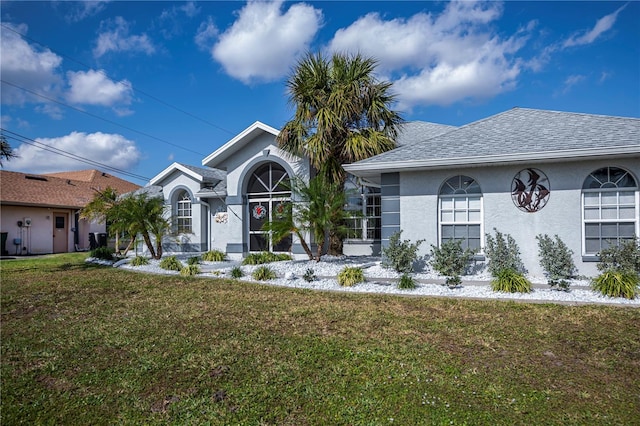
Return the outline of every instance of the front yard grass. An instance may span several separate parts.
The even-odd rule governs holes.
[[[274,287],[221,279],[149,275],[84,263],[82,254],[1,262],[1,424],[268,424],[287,425],[474,424],[637,424],[640,411],[640,310],[632,307],[578,306],[335,293]]]

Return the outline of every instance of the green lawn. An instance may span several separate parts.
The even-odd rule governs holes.
[[[225,280],[149,275],[85,264],[81,253],[43,258],[1,262],[1,424],[156,424],[305,425],[530,424],[638,424],[640,420],[640,309],[625,307],[552,305],[321,292],[273,287]]]

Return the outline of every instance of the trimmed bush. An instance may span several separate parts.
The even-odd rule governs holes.
[[[187,261],[187,265],[199,265],[200,259],[200,257],[196,256],[192,256],[194,257],[189,257]]]
[[[279,261],[283,261],[292,260],[291,256],[287,254],[283,253],[259,252],[261,253],[252,253],[248,255],[243,261],[243,265],[253,265],[264,264]]]
[[[621,270],[611,269],[604,272],[592,281],[592,289],[606,296],[613,297],[623,297],[629,299],[634,299],[639,292],[640,276],[636,273],[632,271],[627,271]]]
[[[391,235],[388,246],[383,248],[382,247],[383,260],[382,264],[384,267],[391,268],[400,273],[411,273],[413,270],[413,264],[418,260],[417,251],[419,247],[424,240],[419,240],[412,244],[410,240],[400,240],[402,231],[398,231]]]
[[[398,283],[398,288],[401,289],[414,289],[416,288],[416,284],[414,278],[410,275],[408,273],[404,273],[401,277]]]
[[[175,257],[177,256],[168,256],[170,257],[166,257],[161,260],[159,265],[162,269],[176,271],[180,271],[183,267],[182,263]]]
[[[599,253],[600,261],[596,267],[601,271],[614,270],[633,272],[640,275],[640,239],[636,238],[637,239],[621,241],[619,244],[610,246]]]
[[[309,268],[308,267],[302,277],[306,282],[311,282],[317,279],[313,269]]]
[[[570,283],[566,280],[573,278],[576,272],[576,268],[573,259],[573,251],[567,247],[557,234],[554,239],[545,234],[536,235],[538,242],[538,254],[540,258],[540,263],[545,273],[549,284],[553,289],[556,285],[560,290],[568,291]]]
[[[356,267],[345,267],[338,274],[337,278],[339,285],[351,287],[358,283],[365,281],[364,276],[363,269]]]
[[[262,266],[255,269],[252,274],[252,277],[254,280],[263,281],[269,280],[277,278],[275,271],[274,271],[270,268],[266,266]]]
[[[474,251],[469,249],[462,250],[462,241],[449,240],[441,244],[439,248],[431,244],[431,259],[430,263],[433,269],[442,275],[447,276],[445,284],[451,286],[455,286],[461,283],[460,275],[464,274],[474,255]]]
[[[200,268],[198,264],[190,264],[186,266],[185,266],[181,269],[180,270],[180,275],[185,276],[190,276],[197,275],[201,272]]]
[[[226,260],[226,255],[224,252],[217,250],[212,250],[203,254],[201,257],[203,261],[218,262],[220,262]]]
[[[531,290],[531,284],[524,276],[524,275],[512,269],[504,269],[499,271],[496,277],[491,282],[491,287],[493,291],[513,293],[529,293]]]
[[[114,257],[113,254],[114,254],[114,250],[108,247],[103,246],[90,251],[89,256],[95,258],[105,260],[112,261]]]
[[[133,258],[130,263],[131,266],[141,266],[148,265],[149,263],[149,259],[145,257],[141,256],[137,256]]]
[[[507,234],[503,234],[494,228],[495,238],[486,233],[486,241],[485,254],[489,259],[488,268],[490,273],[495,277],[503,270],[507,269],[521,273],[525,272],[524,266],[520,257],[520,252],[517,244],[511,235]]]
[[[232,268],[230,273],[232,278],[240,278],[244,276],[244,274],[239,266],[236,266]]]

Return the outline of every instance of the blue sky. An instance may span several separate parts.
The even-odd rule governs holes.
[[[35,173],[98,168],[142,184],[175,161],[194,165],[257,120],[279,129],[294,113],[287,101],[286,79],[297,60],[307,52],[359,52],[378,59],[378,78],[392,81],[399,102],[395,106],[406,120],[420,120],[459,126],[518,106],[532,108],[632,117],[640,117],[640,2],[553,2],[547,1],[467,2],[372,1],[346,2],[145,2],[63,2],[1,1],[1,88],[3,133],[20,157],[4,163],[4,169]],[[91,164],[77,162],[65,152],[95,161]],[[108,166],[129,173],[120,175]]]

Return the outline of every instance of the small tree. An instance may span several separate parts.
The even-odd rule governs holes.
[[[605,271],[614,269],[624,271],[640,274],[640,238],[633,238],[635,239],[622,241],[618,244],[612,244],[608,247],[604,249],[599,253],[600,261],[597,266],[598,270]]]
[[[450,240],[441,244],[439,248],[431,244],[431,266],[439,273],[446,276],[446,284],[450,286],[460,285],[461,281],[460,275],[464,274],[466,269],[473,257],[474,251],[467,248],[466,250],[462,248],[462,241],[458,240]]]
[[[16,157],[17,156],[14,151],[11,147],[9,143],[6,139],[4,135],[0,135],[0,167],[2,167],[3,166],[2,159],[9,160]]]
[[[485,252],[489,260],[488,267],[490,272],[494,278],[491,283],[491,286],[494,291],[513,292],[527,292],[531,291],[531,283],[525,278],[524,273],[525,269],[520,257],[520,252],[516,242],[510,234],[504,235],[494,228],[495,238],[486,233],[486,243]]]
[[[567,280],[572,278],[576,272],[576,268],[573,259],[573,253],[559,237],[555,234],[555,240],[545,234],[541,234],[536,236],[538,243],[540,261],[543,268],[549,284],[552,288],[556,286],[568,292],[569,284]]]
[[[520,252],[517,244],[511,235],[506,234],[506,236],[494,228],[495,238],[486,233],[486,242],[485,253],[489,259],[488,268],[491,274],[495,277],[501,271],[505,269],[509,269],[519,273],[524,273],[525,269],[520,256]]]
[[[346,194],[337,184],[324,179],[321,175],[311,179],[308,184],[302,178],[294,178],[287,186],[298,199],[295,204],[285,204],[277,220],[272,220],[265,223],[263,230],[269,231],[274,242],[278,242],[287,237],[292,233],[296,235],[310,260],[320,260],[323,251],[327,233],[332,229],[343,234],[347,231],[344,225],[347,214],[343,207],[346,202]],[[305,232],[310,232],[318,246],[315,257],[304,237]]]
[[[411,273],[413,270],[413,264],[418,260],[417,251],[419,247],[424,240],[419,240],[412,244],[410,240],[401,241],[400,239],[402,231],[398,231],[391,235],[388,247],[382,248],[383,260],[383,266],[392,268],[400,273]]]

